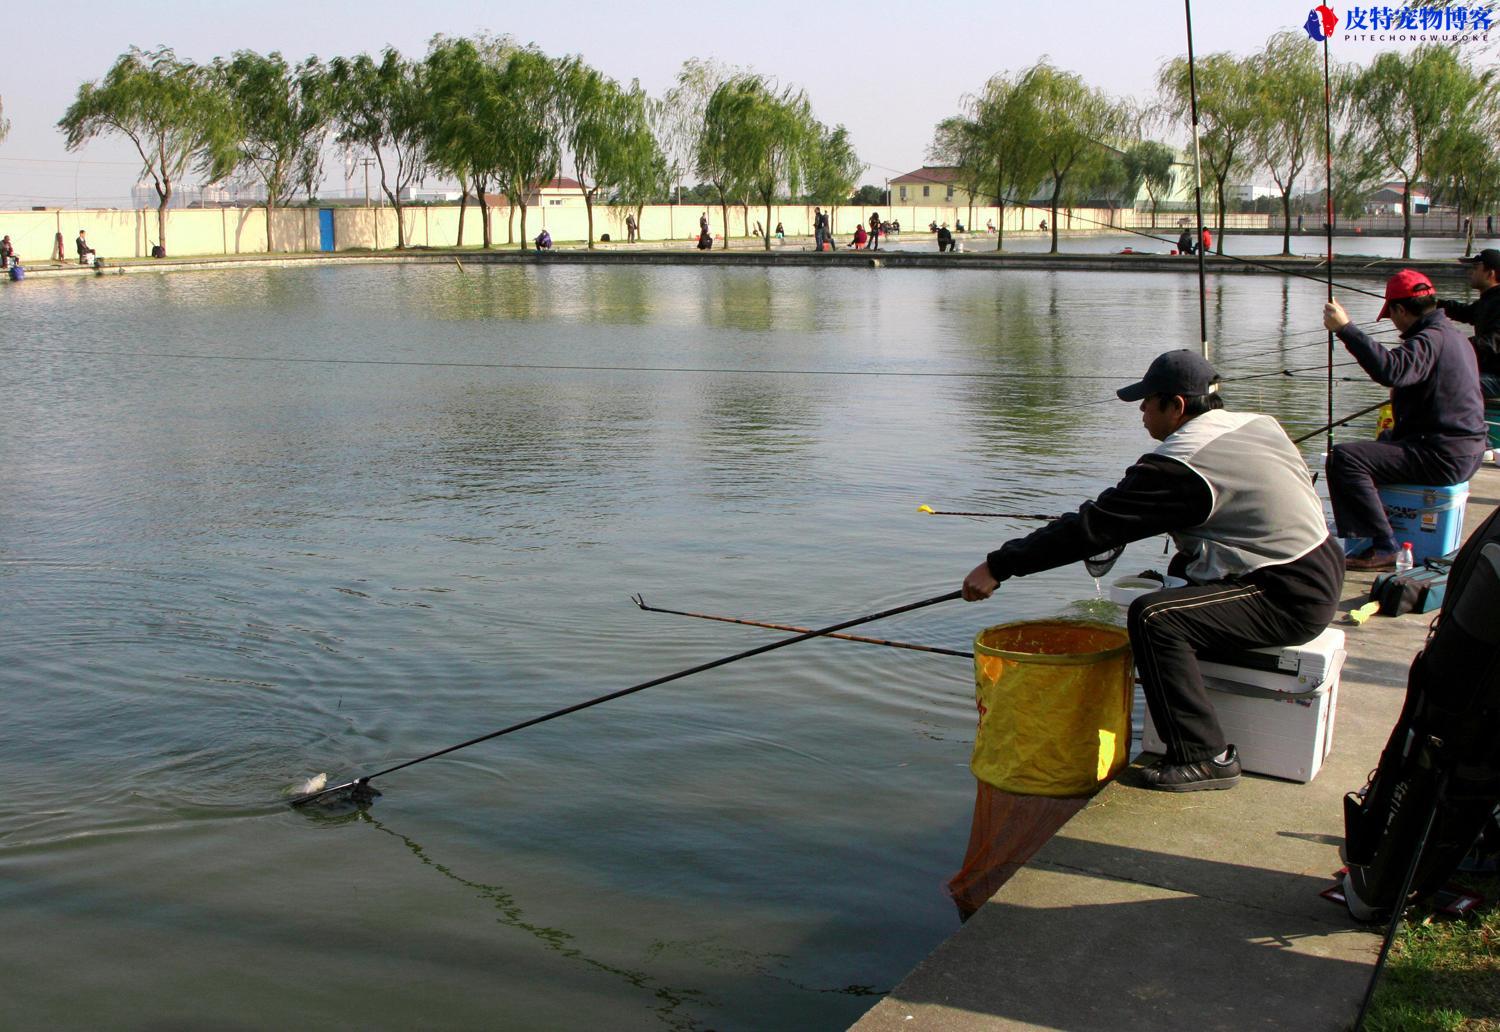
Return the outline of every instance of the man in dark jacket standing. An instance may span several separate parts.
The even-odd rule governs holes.
[[[1480,293],[1478,299],[1467,304],[1453,300],[1440,300],[1437,305],[1450,319],[1473,325],[1476,332],[1470,339],[1475,351],[1479,369],[1482,392],[1485,398],[1500,398],[1500,250],[1488,248],[1471,257],[1458,259],[1469,266],[1470,286]]]
[[[1335,613],[1344,573],[1342,548],[1330,535],[1304,459],[1277,422],[1267,415],[1227,412],[1214,388],[1219,379],[1207,359],[1184,349],[1157,357],[1142,380],[1116,392],[1123,401],[1139,402],[1145,429],[1161,444],[1130,467],[1121,482],[1078,510],[994,551],[964,579],[963,597],[971,602],[989,597],[1003,580],[1062,566],[1156,534],[1171,533],[1179,549],[1168,570],[1190,584],[1137,597],[1128,612],[1129,637],[1152,717],[1168,746],[1167,756],[1142,772],[1148,787],[1175,792],[1233,788],[1242,772],[1234,746],[1226,742],[1202,679],[1195,651],[1279,646],[1308,642],[1325,628]]]
[[[1338,531],[1344,537],[1371,538],[1370,551],[1348,558],[1349,570],[1393,569],[1398,546],[1378,493],[1379,485],[1397,483],[1443,486],[1465,483],[1479,467],[1487,443],[1475,352],[1457,328],[1438,307],[1434,288],[1427,276],[1407,268],[1389,278],[1379,319],[1390,318],[1400,333],[1402,345],[1387,350],[1352,323],[1337,300],[1325,303],[1324,320],[1373,381],[1392,389],[1391,402],[1396,425],[1378,440],[1333,446],[1327,461],[1328,486]]]

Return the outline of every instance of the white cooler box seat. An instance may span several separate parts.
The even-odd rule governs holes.
[[[1306,783],[1314,778],[1332,747],[1340,672],[1346,657],[1344,631],[1330,627],[1306,644],[1200,657],[1200,666],[1226,740],[1236,746],[1244,771]],[[1163,753],[1166,749],[1146,710],[1142,736],[1142,751]]]

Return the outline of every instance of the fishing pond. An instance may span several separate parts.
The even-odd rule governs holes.
[[[953,590],[976,562],[1027,524],[919,515],[916,507],[1064,512],[1111,483],[1151,444],[1135,407],[1112,398],[1161,351],[1199,344],[1196,274],[538,265],[264,269],[29,282],[0,289],[0,610],[5,734],[0,735],[0,966],[8,973],[2,1023],[10,1027],[839,1029],[863,1012],[959,923],[942,885],[962,860],[971,808],[972,671],[966,660],[839,641],[812,641],[658,688],[389,776],[368,812],[294,810],[279,800],[297,778],[353,776],[570,703],[777,638],[778,632],[638,611],[632,592],[659,606],[813,626]],[[1324,421],[1322,284],[1239,274],[1209,279],[1208,325],[1228,404],[1283,416],[1294,435]],[[1013,619],[1101,611],[1096,584],[1079,565],[1007,584],[987,603],[950,602],[861,632],[965,650],[980,627]],[[1163,564],[1161,539],[1131,545],[1115,576]],[[1379,400],[1378,387],[1339,381],[1340,415]],[[1343,292],[1357,321],[1372,322],[1380,301]]]

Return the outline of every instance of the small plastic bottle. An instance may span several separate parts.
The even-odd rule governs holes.
[[[1395,571],[1398,575],[1412,570],[1414,565],[1412,546],[1410,542],[1403,542],[1400,550],[1395,560]]]

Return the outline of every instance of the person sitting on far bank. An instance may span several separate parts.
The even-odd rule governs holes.
[[[1394,426],[1377,440],[1334,445],[1327,458],[1327,485],[1339,534],[1345,538],[1370,538],[1371,547],[1349,557],[1349,570],[1393,570],[1399,547],[1377,489],[1382,485],[1399,483],[1444,486],[1468,482],[1481,463],[1487,436],[1474,349],[1438,307],[1433,284],[1421,273],[1407,268],[1390,277],[1378,319],[1391,318],[1403,343],[1388,350],[1354,325],[1337,299],[1324,304],[1324,321],[1373,381],[1391,389]]]
[[[1192,235],[1188,229],[1184,227],[1181,232],[1177,244],[1177,250],[1180,255],[1193,255],[1193,248]]]
[[[953,251],[955,246],[954,236],[945,223],[937,229],[937,242],[940,253]]]
[[[1040,232],[1047,232],[1049,228],[1048,220],[1044,218],[1040,220],[1038,228]]]
[[[552,249],[553,243],[550,233],[547,229],[543,229],[537,237],[535,241],[538,250],[548,250]]]
[[[964,233],[965,229],[961,219],[957,219],[955,225],[955,232],[960,233]]]
[[[851,243],[852,248],[857,250],[864,248],[869,239],[868,235],[863,224],[858,224],[852,238]]]
[[[75,247],[78,259],[78,264],[83,265],[89,264],[92,258],[96,255],[96,251],[89,245],[86,239],[86,232],[81,229],[75,243]]]
[[[1335,614],[1345,574],[1342,549],[1328,532],[1322,508],[1301,453],[1272,416],[1227,411],[1214,387],[1220,379],[1208,361],[1193,351],[1178,350],[1158,356],[1140,381],[1116,391],[1121,401],[1138,402],[1147,434],[1161,443],[1134,463],[1119,483],[1071,513],[990,553],[963,581],[963,597],[970,602],[986,599],[1006,580],[1074,563],[1135,541],[1170,533],[1178,548],[1168,570],[1189,584],[1137,597],[1128,609],[1127,629],[1150,713],[1167,747],[1166,755],[1140,775],[1149,788],[1176,792],[1231,788],[1240,780],[1241,766],[1234,746],[1226,741],[1203,682],[1197,651],[1298,645],[1321,634]]]
[[[1500,250],[1488,247],[1474,256],[1458,259],[1469,266],[1469,284],[1480,295],[1473,303],[1465,303],[1453,300],[1438,300],[1438,307],[1452,320],[1472,325],[1476,332],[1469,338],[1476,355],[1482,392],[1484,399],[1500,399]]]
[[[0,270],[8,269],[9,265],[15,260],[15,251],[9,235],[5,235],[0,241]]]
[[[782,222],[778,221],[775,228],[775,235],[779,244],[785,241],[785,230]]]

